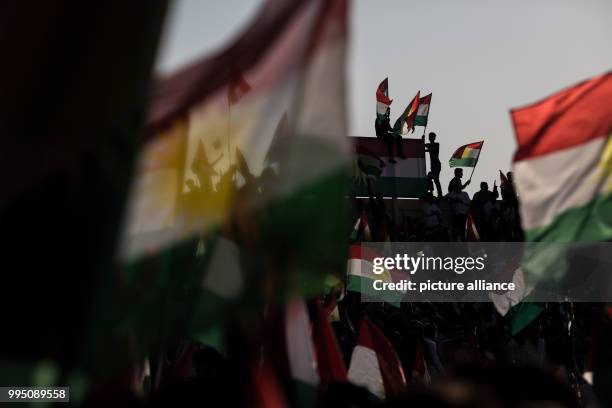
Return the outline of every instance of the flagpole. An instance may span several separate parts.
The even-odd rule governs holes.
[[[483,139],[480,151],[473,168],[470,176],[469,181],[471,181],[477,164],[478,163],[480,154],[484,145],[484,141]]]

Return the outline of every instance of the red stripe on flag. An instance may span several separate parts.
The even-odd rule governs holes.
[[[512,110],[511,114],[516,136],[518,147],[514,157],[515,162],[551,153],[579,145],[601,137],[606,137],[612,133],[612,71],[605,74],[583,82],[553,95],[541,101],[529,106]]]
[[[388,96],[388,78],[385,78],[379,85],[377,89],[376,94],[377,101],[383,103],[387,105],[391,105],[392,101]]]

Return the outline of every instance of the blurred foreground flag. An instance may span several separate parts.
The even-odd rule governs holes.
[[[523,227],[527,241],[578,242],[608,240],[612,238],[612,200],[610,194],[612,187],[612,144],[609,139],[612,132],[612,72],[588,80],[557,93],[537,103],[511,112],[517,140],[518,149],[514,157],[514,178],[521,205],[520,210]]]
[[[345,242],[345,232],[339,223],[348,177],[350,153],[346,131],[345,92],[345,47],[347,31],[347,5],[345,0],[313,0],[308,2],[267,0],[252,23],[228,48],[217,54],[202,59],[155,84],[148,125],[148,138],[142,150],[128,205],[120,252],[121,259],[132,260],[182,241],[206,236],[212,231],[218,232],[236,246],[236,251],[256,253],[255,249],[276,248],[277,243],[290,247],[283,260],[300,261],[310,258],[319,271],[341,270],[343,252],[328,241]],[[278,123],[284,123],[283,146],[274,146],[274,166],[270,165],[270,152]],[[284,264],[270,269],[283,270]]]

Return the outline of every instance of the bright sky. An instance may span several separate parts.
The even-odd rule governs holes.
[[[350,134],[357,136],[374,136],[373,121],[375,117],[375,88],[388,75],[392,109],[392,122],[400,114],[418,90],[423,94],[433,92],[428,131],[435,131],[441,144],[442,184],[445,191],[453,172],[446,163],[455,149],[463,144],[485,139],[485,144],[468,193],[476,191],[480,181],[488,181],[491,186],[499,170],[510,170],[515,144],[508,109],[534,102],[558,90],[612,68],[612,55],[610,51],[612,4],[611,0],[514,0],[441,0],[431,1],[379,0],[355,0],[352,6],[352,28],[348,69]],[[227,43],[257,10],[260,0],[228,0],[224,1],[178,0],[168,21],[165,40],[158,62],[158,70],[168,72]],[[415,135],[422,135],[422,128],[417,128]],[[466,176],[472,171],[464,168]]]

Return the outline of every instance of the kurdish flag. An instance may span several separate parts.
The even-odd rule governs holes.
[[[432,97],[431,93],[419,99],[420,100],[419,105],[417,111],[414,124],[416,126],[426,126],[428,121],[428,116]]]
[[[349,381],[365,387],[374,395],[382,400],[391,397],[402,395],[405,391],[407,381],[400,360],[391,344],[380,329],[365,316],[361,320],[357,342],[352,354],[348,374]]]
[[[358,244],[354,244],[350,246],[349,258],[347,264],[347,290],[360,293],[369,301],[384,301],[398,307],[402,297],[402,293],[397,291],[376,291],[373,287],[374,281],[379,280],[385,282],[393,282],[393,277],[390,271],[385,269],[382,274],[374,274],[373,267],[374,258],[381,256],[369,247]]]
[[[385,78],[379,85],[376,92],[377,108],[376,106],[377,116],[380,118],[384,117],[387,109],[388,109],[393,101],[389,99],[388,82],[388,78]]]
[[[483,145],[484,141],[472,143],[459,147],[453,154],[449,162],[450,167],[475,167]]]
[[[159,276],[150,277],[146,270],[137,271],[169,299],[196,305],[180,316],[194,316],[189,328],[195,337],[205,336],[233,311],[240,313],[238,306],[271,294],[285,300],[296,294],[312,295],[324,290],[329,271],[341,271],[344,265],[346,230],[343,214],[351,157],[346,128],[345,77],[345,48],[347,36],[347,0],[297,2],[267,0],[253,20],[228,48],[198,61],[158,81],[153,88],[146,140],[141,150],[128,200],[118,256],[127,265],[158,259],[160,253],[169,253],[168,262],[149,262],[167,266]],[[155,304],[143,305],[139,296],[133,296],[134,308],[149,316],[155,312]],[[280,122],[283,134],[282,143],[276,143],[274,137]],[[193,302],[185,302],[184,286],[192,289]],[[160,316],[154,314],[149,320],[160,321]],[[273,264],[273,272],[261,266]],[[277,251],[280,246],[284,256],[279,257]]]
[[[420,90],[406,108],[402,114],[396,121],[393,129],[395,133],[401,134],[405,134],[415,126],[415,121],[418,109],[420,102]]]
[[[530,241],[553,241],[557,242],[600,241],[612,239],[612,141],[612,73],[607,73],[568,88],[534,104],[511,112],[518,145],[514,158],[514,171],[516,188],[521,201],[520,212],[526,239]]]

